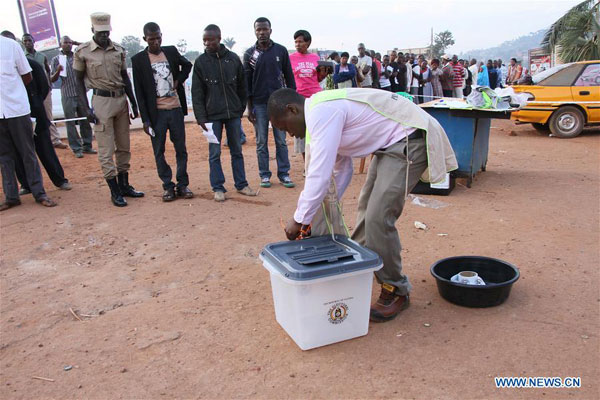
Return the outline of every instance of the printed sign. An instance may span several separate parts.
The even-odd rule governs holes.
[[[44,51],[59,48],[60,36],[54,8],[53,0],[18,0],[18,3],[21,16],[21,20],[24,32],[31,34],[35,40],[35,47],[36,51]]]
[[[545,49],[540,48],[536,49],[529,50],[529,60],[530,72],[532,76],[540,72],[548,69],[552,67],[551,55],[546,53]]]

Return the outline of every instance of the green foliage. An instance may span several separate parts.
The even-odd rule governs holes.
[[[233,37],[229,37],[222,40],[223,44],[229,49],[231,50],[234,46],[236,43],[236,42]]]
[[[541,45],[549,52],[556,48],[559,58],[565,62],[572,62],[588,60],[600,59],[600,4],[595,0],[585,0],[572,8],[562,17],[555,22],[546,33],[542,41]]]
[[[434,42],[433,46],[430,46],[430,51],[434,58],[438,58],[443,55],[446,49],[451,46],[455,44],[452,33],[447,30],[442,32],[435,34]]]
[[[139,52],[143,49],[140,38],[133,36],[124,36],[121,41],[121,46],[123,46],[126,51],[126,57],[127,67],[131,67],[131,57]]]

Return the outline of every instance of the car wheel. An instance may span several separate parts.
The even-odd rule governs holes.
[[[533,128],[540,132],[546,132],[550,129],[548,125],[549,124],[536,123],[532,123]]]
[[[550,129],[553,135],[562,138],[573,138],[577,136],[582,132],[584,124],[584,116],[578,108],[571,106],[564,106],[554,112],[550,119],[549,124]]]

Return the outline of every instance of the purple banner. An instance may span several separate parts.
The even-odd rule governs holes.
[[[54,7],[53,0],[18,0],[24,32],[30,33],[35,38],[35,50],[40,51],[51,50],[59,47],[60,37]]]

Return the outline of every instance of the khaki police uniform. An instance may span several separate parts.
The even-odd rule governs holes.
[[[123,47],[111,41],[110,45],[105,50],[93,40],[79,46],[74,54],[73,69],[84,72],[87,89],[93,89],[92,105],[93,111],[97,118],[97,122],[93,129],[98,143],[98,158],[105,178],[110,179],[116,177],[118,173],[127,172],[130,167],[130,137],[129,132],[130,124],[125,86],[121,73],[126,70],[126,53]],[[92,14],[92,23],[97,31],[102,30],[97,28],[97,21],[108,18],[108,30],[110,30],[110,16],[106,14]],[[116,166],[113,158],[113,153],[116,160]]]

